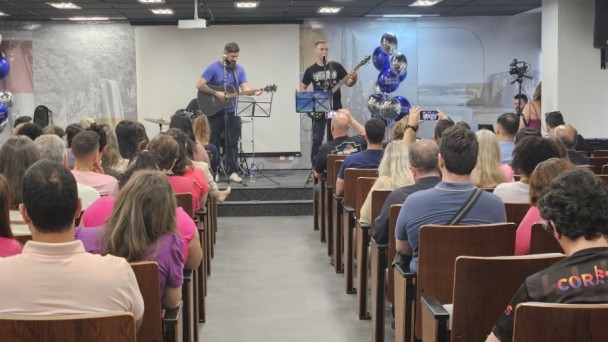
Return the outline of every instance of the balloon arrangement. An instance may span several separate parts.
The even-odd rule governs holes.
[[[0,132],[3,131],[8,121],[10,108],[12,108],[13,104],[13,95],[9,92],[5,90],[0,90]],[[5,79],[8,75],[10,71],[10,65],[8,60],[3,53],[0,53],[0,80]],[[0,34],[0,44],[2,41],[2,37]]]
[[[368,108],[372,116],[383,119],[387,125],[399,120],[409,113],[410,107],[409,101],[404,96],[396,96],[389,98],[388,94],[394,92],[407,77],[407,57],[402,53],[397,52],[398,41],[395,34],[388,32],[381,37],[380,44],[374,51],[372,55],[373,64],[378,71],[380,71],[374,89],[375,94],[370,95],[367,102]]]

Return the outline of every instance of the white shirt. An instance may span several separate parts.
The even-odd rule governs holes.
[[[516,182],[504,183],[497,185],[493,193],[500,198],[506,203],[529,203],[529,185],[520,181]]]

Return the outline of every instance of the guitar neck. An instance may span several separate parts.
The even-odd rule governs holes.
[[[346,76],[341,79],[332,89],[332,93],[335,93],[341,86],[345,84],[349,77],[347,74]],[[359,63],[354,69],[356,71],[364,64]]]
[[[234,98],[240,96],[246,96],[255,95],[255,93],[259,90],[263,90],[261,89],[254,89],[250,90],[231,93],[227,95],[227,98]]]

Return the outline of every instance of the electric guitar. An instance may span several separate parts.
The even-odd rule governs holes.
[[[226,85],[226,91],[227,95],[225,99],[221,100],[210,94],[205,93],[200,90],[198,92],[197,98],[200,111],[209,117],[213,116],[220,112],[222,109],[234,106],[233,99],[239,96],[247,96],[254,95],[259,90],[266,92],[274,92],[278,89],[276,85],[272,84],[262,88],[239,92],[231,85]],[[219,86],[208,85],[210,89],[223,92],[225,87]]]
[[[349,78],[348,74],[346,76],[341,79],[337,84],[333,86],[331,90],[333,94],[340,89],[340,88]],[[356,71],[361,67],[366,64],[370,62],[371,56],[367,55],[354,67],[354,71]],[[325,116],[325,112],[309,112],[311,113],[307,113],[310,118],[314,120],[317,120]]]

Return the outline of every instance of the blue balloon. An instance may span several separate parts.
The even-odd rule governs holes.
[[[401,82],[405,80],[407,76],[407,71],[405,71],[402,75],[398,76],[399,82]]]
[[[401,96],[395,96],[394,98],[399,102],[401,106],[401,110],[399,112],[397,116],[394,120],[397,121],[401,120],[404,116],[408,115],[411,108],[411,104],[409,102],[405,97]]]
[[[373,64],[377,70],[383,72],[381,71],[389,70],[390,68],[390,55],[384,52],[382,48],[379,45],[374,51],[372,55],[372,60]]]
[[[381,72],[378,76],[377,82],[380,88],[383,93],[390,93],[394,91],[398,88],[400,83],[398,75],[394,74],[391,70],[386,70]]]
[[[4,123],[8,118],[9,113],[9,109],[4,103],[0,103],[0,125]]]
[[[10,71],[10,65],[8,61],[4,56],[0,56],[0,80],[1,80],[7,77]]]

